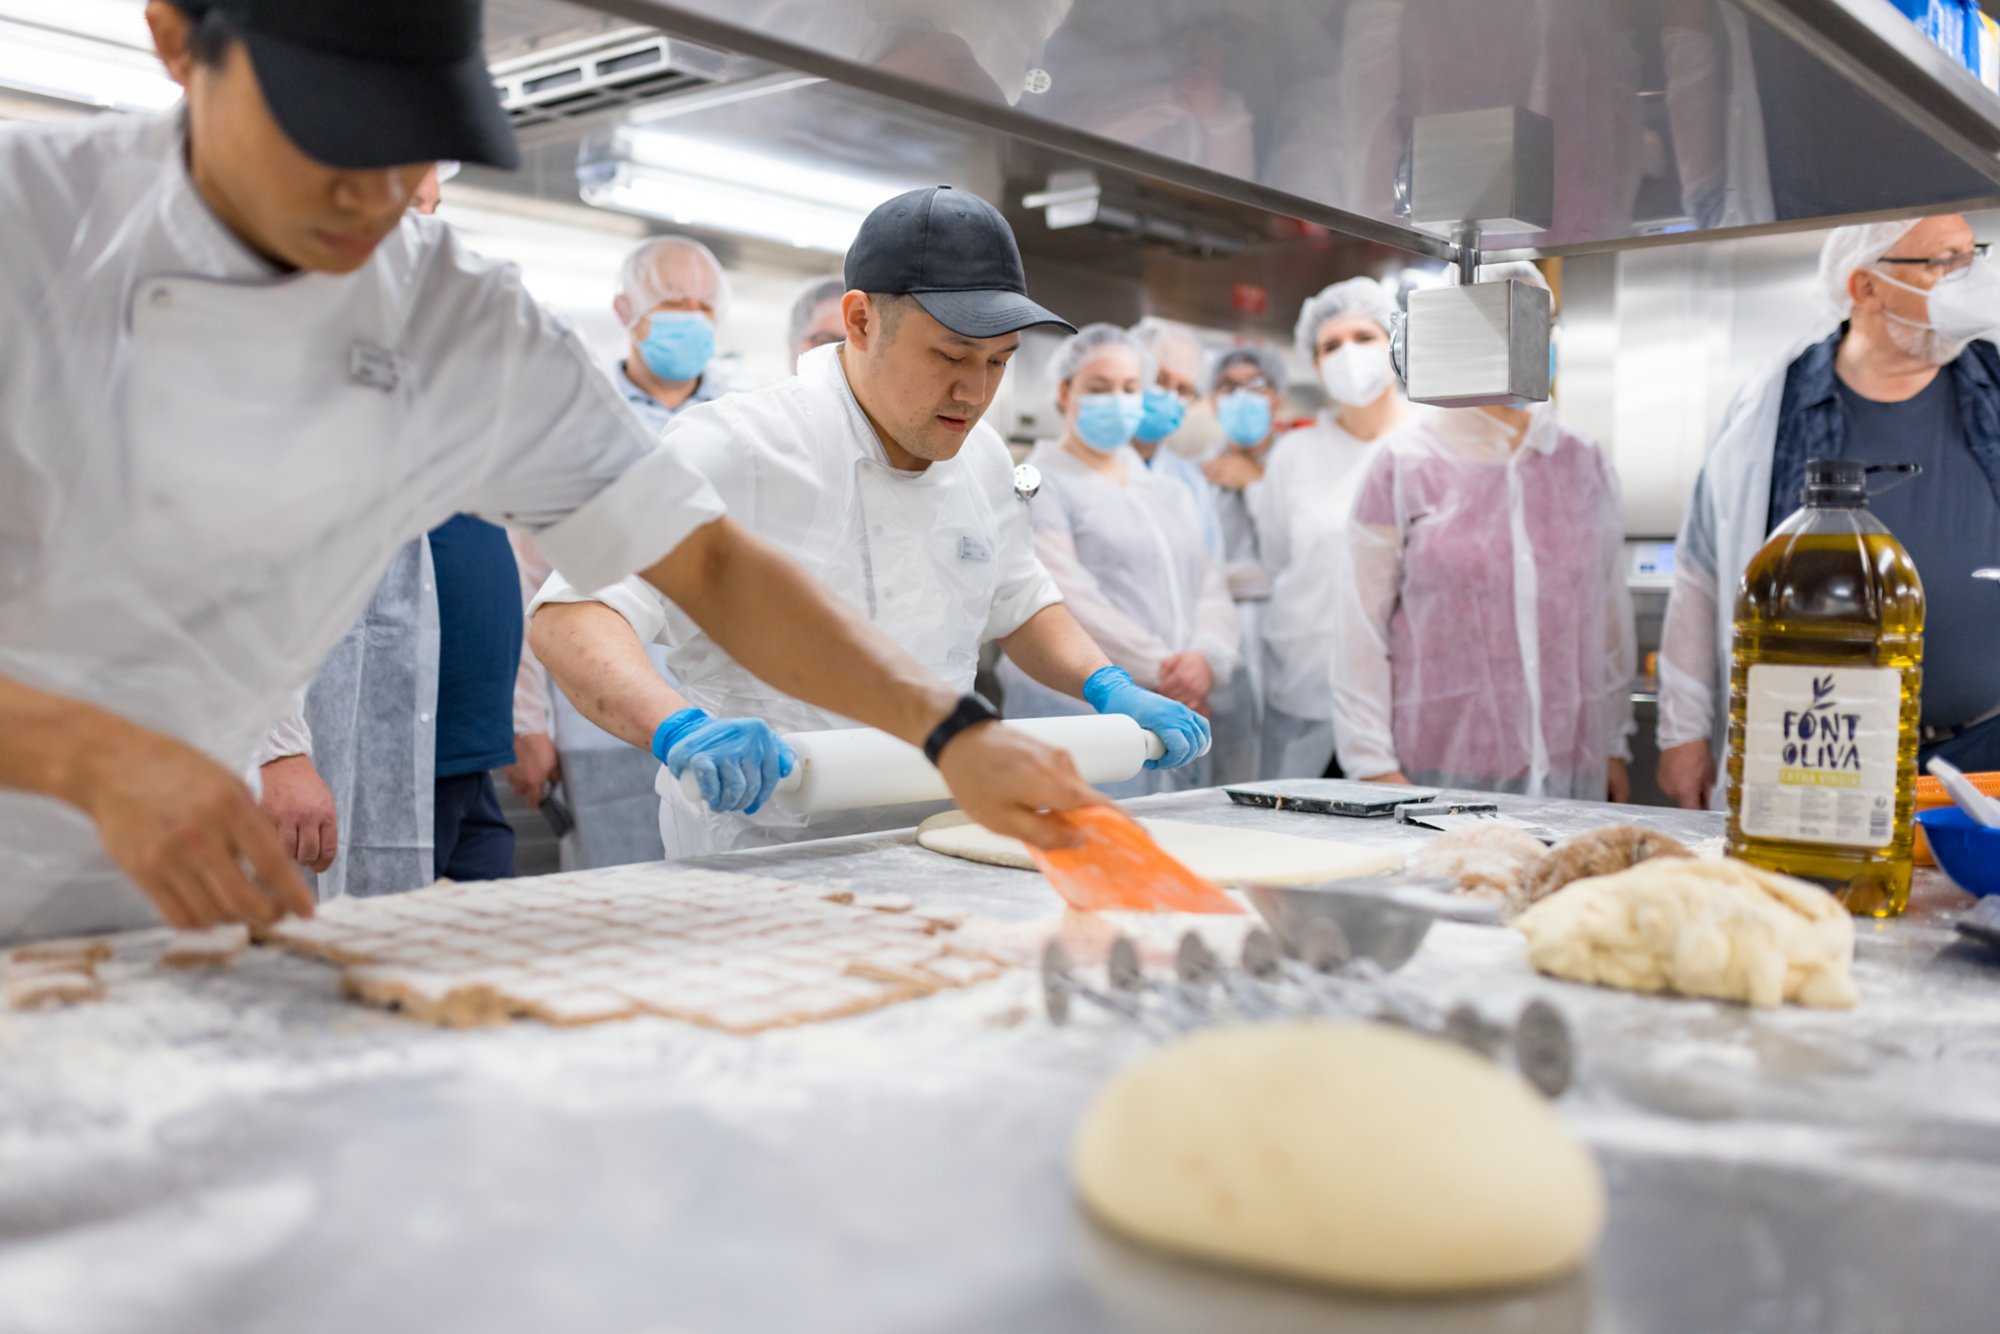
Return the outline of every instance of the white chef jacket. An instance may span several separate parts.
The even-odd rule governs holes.
[[[1015,494],[1011,458],[996,431],[976,424],[958,455],[915,474],[893,470],[849,386],[835,344],[807,352],[795,377],[758,390],[734,394],[677,415],[662,437],[662,447],[706,477],[736,516],[803,566],[955,689],[971,690],[982,643],[1008,636],[1062,595],[1033,552],[1025,503]],[[622,614],[642,642],[666,646],[668,668],[683,696],[712,715],[758,717],[780,733],[852,726],[853,722],[780,693],[751,675],[648,583],[630,578],[587,594],[558,574],[529,609],[551,602],[599,601]],[[670,856],[797,837],[808,832],[798,819],[769,806],[753,817],[680,810],[684,832]],[[664,801],[663,830],[686,800],[664,767],[656,786]],[[708,833],[697,840],[687,817],[699,817]],[[834,826],[815,819],[811,833],[824,834]]]
[[[355,274],[275,273],[217,220],[191,184],[179,116],[101,118],[0,130],[0,504],[0,674],[100,705],[192,743],[239,773],[364,605],[399,547],[459,511],[526,528],[577,582],[593,587],[649,565],[725,510],[711,486],[654,442],[569,329],[529,298],[512,267],[476,257],[435,220],[411,214]],[[44,797],[0,791],[0,940],[143,925],[158,919],[110,863],[85,816]]]

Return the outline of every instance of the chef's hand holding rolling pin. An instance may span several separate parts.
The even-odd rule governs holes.
[[[714,811],[754,814],[778,793],[799,762],[793,748],[764,721],[746,717],[717,718],[692,705],[669,714],[652,733],[650,750],[687,787],[690,779],[704,804]],[[1184,704],[1138,686],[1124,669],[1106,664],[1085,680],[1080,693],[1101,714],[1125,714],[1159,739],[1163,754],[1144,763],[1147,768],[1175,767],[1192,761],[1208,749],[1209,731],[1206,721]],[[943,752],[937,757],[942,771]]]
[[[781,780],[792,773],[797,763],[795,753],[766,722],[752,718],[716,718],[697,707],[688,707],[669,715],[655,730],[651,743],[652,754],[678,778],[694,774],[704,804],[714,811],[755,814],[775,793]]]

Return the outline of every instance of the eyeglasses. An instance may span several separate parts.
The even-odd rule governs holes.
[[[1225,382],[1220,385],[1219,392],[1225,394],[1232,392],[1245,390],[1254,391],[1270,391],[1275,387],[1269,378],[1259,374],[1244,380],[1233,382]]]
[[[1951,275],[1970,267],[1974,262],[1986,258],[1991,247],[1989,242],[1976,242],[1969,251],[1957,252],[1947,256],[1928,258],[1883,257],[1879,263],[1916,266],[1924,268],[1939,277]]]

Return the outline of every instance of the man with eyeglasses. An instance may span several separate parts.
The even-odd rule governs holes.
[[[1920,761],[1937,754],[1967,770],[2000,770],[2000,660],[1992,653],[1992,627],[2000,612],[2000,591],[1971,577],[1976,567],[2000,564],[2000,349],[1991,341],[2000,325],[2000,280],[1962,215],[1837,228],[1823,246],[1819,276],[1842,325],[1750,382],[1727,411],[1679,535],[1675,584],[1664,625],[1661,657],[1660,786],[1685,808],[1721,804],[1715,757],[1722,753],[1734,594],[1742,572],[1771,531],[1799,506],[1806,460],[1817,457],[1921,465],[1919,477],[1871,499],[1871,508],[1910,553],[1924,582],[1927,604]]]

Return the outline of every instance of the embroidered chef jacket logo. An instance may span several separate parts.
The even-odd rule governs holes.
[[[1860,741],[1862,714],[1843,711],[1835,692],[1835,681],[1831,675],[1812,679],[1812,704],[1804,710],[1786,710],[1783,715],[1782,782],[1846,786],[1859,781],[1844,778],[1848,774],[1858,774],[1862,768]]]
[[[958,555],[961,561],[975,563],[989,563],[992,558],[991,548],[983,539],[972,535],[962,535],[959,541]]]
[[[385,392],[393,392],[399,387],[401,376],[401,368],[398,357],[391,351],[365,342],[357,341],[352,345],[350,353],[350,379],[355,383]]]

